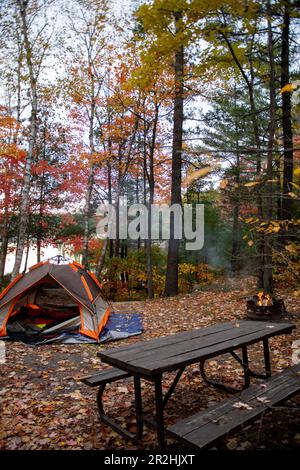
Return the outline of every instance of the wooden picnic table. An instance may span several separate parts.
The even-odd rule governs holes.
[[[205,361],[223,354],[230,353],[243,369],[244,377],[244,389],[250,386],[250,377],[268,378],[271,374],[271,365],[268,339],[279,335],[291,333],[295,326],[287,323],[275,323],[259,321],[250,321],[245,320],[232,322],[215,324],[210,326],[141,342],[128,346],[108,349],[98,352],[101,361],[128,373],[134,377],[135,399],[135,407],[137,423],[136,439],[141,438],[143,431],[143,423],[156,427],[159,446],[163,449],[165,442],[164,409],[186,367],[199,362],[201,375],[206,382],[233,392],[237,390],[208,378],[205,372]],[[154,383],[156,414],[154,420],[143,413],[141,387],[140,380],[144,379]],[[250,369],[249,364],[247,346],[261,342],[263,343],[265,374],[257,373]],[[168,391],[163,396],[162,387],[163,373],[177,371],[176,375]],[[235,352],[240,349],[241,357]]]

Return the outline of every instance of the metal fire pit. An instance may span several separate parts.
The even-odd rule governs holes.
[[[247,317],[251,319],[258,320],[272,320],[280,318],[287,313],[283,299],[269,296],[270,300],[268,305],[264,304],[260,304],[265,302],[265,294],[263,294],[263,301],[261,295],[262,294],[258,295],[257,294],[247,299]]]

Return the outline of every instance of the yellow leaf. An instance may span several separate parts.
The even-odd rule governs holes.
[[[297,86],[291,83],[287,84],[283,87],[281,88],[280,92],[281,94],[285,92],[292,92],[295,88],[296,90]]]
[[[291,184],[298,189],[300,189],[300,186],[295,183],[291,182],[290,184]]]
[[[296,253],[297,251],[294,245],[292,244],[288,244],[290,245],[286,245],[285,248],[288,252],[292,253]]]
[[[226,179],[222,180],[221,180],[219,185],[220,189],[224,189],[226,188],[228,184],[228,180]]]
[[[232,439],[228,439],[227,442],[226,447],[230,450],[235,450],[237,447],[237,439],[235,438],[230,438]]]
[[[244,186],[248,187],[252,187],[257,185],[261,183],[257,182],[248,182],[250,183],[244,183],[246,184]]]
[[[250,247],[253,246],[254,243],[253,240],[249,240],[248,243],[248,244]]]
[[[289,192],[288,195],[292,198],[297,198],[297,195],[295,193],[291,192]]]
[[[300,176],[300,168],[296,168],[294,171],[294,173],[296,176]]]
[[[182,184],[184,185],[182,186],[188,186],[194,181],[205,176],[212,171],[212,169],[209,165],[208,167],[205,167],[199,170],[197,170],[190,174],[185,178],[184,179]]]

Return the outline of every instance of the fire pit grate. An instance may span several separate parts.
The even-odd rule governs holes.
[[[251,297],[247,299],[247,317],[251,319],[260,320],[269,320],[278,319],[288,314],[285,307],[284,301],[282,298],[272,297],[268,292],[261,291]]]

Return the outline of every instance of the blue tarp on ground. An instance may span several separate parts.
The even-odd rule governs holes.
[[[140,314],[136,313],[124,314],[120,313],[111,313],[105,327],[100,336],[100,342],[106,342],[120,339],[124,339],[128,337],[141,334],[143,330],[142,318]],[[69,344],[82,343],[97,343],[97,341],[93,339],[80,334],[62,333],[57,336],[42,340],[34,343],[36,344],[61,343]]]
[[[130,314],[124,314],[112,313],[109,317],[108,321],[105,327],[100,336],[100,341],[103,342],[126,338],[130,336],[141,334],[143,330],[142,318],[140,314],[136,313]]]

